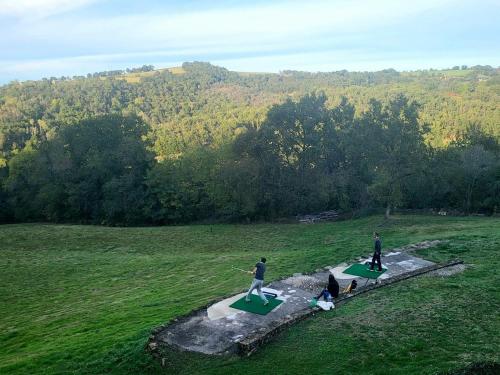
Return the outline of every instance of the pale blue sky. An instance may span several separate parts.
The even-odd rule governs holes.
[[[182,1],[76,0],[0,0],[0,84],[16,79],[22,80],[65,75],[82,75],[90,72],[119,69],[147,64],[163,67],[180,65],[184,61],[207,61],[233,70],[275,72],[288,69],[312,71],[355,70],[371,71],[389,68],[408,70],[450,67],[456,65],[500,65],[500,1],[486,0],[469,1],[457,0],[379,0],[239,1],[235,0],[215,1],[188,0]]]

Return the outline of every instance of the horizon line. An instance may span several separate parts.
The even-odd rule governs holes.
[[[186,63],[190,64],[195,63],[205,63],[216,67],[225,69],[230,72],[252,74],[260,74],[281,75],[287,72],[306,73],[314,74],[346,72],[351,73],[376,73],[388,71],[393,71],[399,73],[407,73],[433,71],[466,70],[473,70],[480,67],[489,68],[495,70],[499,70],[500,66],[495,66],[488,64],[477,64],[473,65],[467,64],[456,64],[450,67],[444,67],[413,69],[398,69],[391,67],[381,69],[367,70],[351,70],[347,69],[327,70],[312,70],[290,69],[283,69],[276,72],[270,71],[264,71],[232,70],[224,66],[212,63],[208,61],[197,60],[185,61],[181,65],[160,66],[156,66],[152,64],[140,64],[121,69],[111,69],[88,72],[81,74],[54,76],[45,76],[34,79],[13,79],[9,81],[0,82],[0,87],[6,86],[15,83],[33,82],[47,80],[72,80],[94,78],[87,76],[102,73],[117,72],[121,71],[121,75],[144,73],[147,71],[127,72],[127,70],[134,69],[139,69],[146,66],[151,66],[154,68],[149,72],[158,72],[168,70],[181,68]]]

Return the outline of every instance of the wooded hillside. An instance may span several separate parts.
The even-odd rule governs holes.
[[[285,71],[280,74],[237,73],[205,63],[184,63],[182,68],[155,70],[149,66],[134,70],[97,73],[86,76],[11,83],[0,88],[0,220],[40,220],[119,224],[155,224],[210,220],[268,219],[333,208],[348,212],[361,212],[373,208],[451,208],[466,212],[497,213],[500,202],[500,108],[499,104],[500,78],[498,69],[482,66],[400,73],[391,69],[378,72],[352,72],[312,73]]]

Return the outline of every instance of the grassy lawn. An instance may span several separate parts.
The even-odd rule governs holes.
[[[278,374],[312,373],[317,374],[431,374],[460,368],[473,362],[500,361],[500,290],[499,286],[500,218],[457,218],[414,216],[396,216],[387,223],[380,216],[343,222],[309,225],[215,225],[151,228],[106,228],[102,227],[34,224],[0,226],[0,374],[104,373],[253,374],[271,373]],[[440,261],[458,257],[471,265],[465,272],[448,277],[420,277],[358,297],[335,311],[318,315],[291,328],[251,358],[215,358],[185,353],[172,353],[168,366],[162,369],[143,350],[151,328],[200,306],[219,296],[237,292],[249,285],[248,277],[231,269],[231,265],[249,269],[262,254],[268,258],[268,281],[288,275],[346,261],[371,251],[371,234],[375,229],[381,232],[385,248],[431,239],[447,239],[448,243],[420,253],[428,259]]]

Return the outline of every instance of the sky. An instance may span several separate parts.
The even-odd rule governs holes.
[[[346,69],[352,71],[373,71],[390,68],[401,70],[437,69],[461,65],[500,65],[500,0],[307,0],[255,0],[251,1],[225,0],[182,0],[0,0],[0,84],[15,80],[39,79],[43,77],[83,75],[93,72],[151,65],[157,68],[179,66],[185,61],[207,61],[231,70],[255,72],[277,72],[285,70],[330,71]]]

